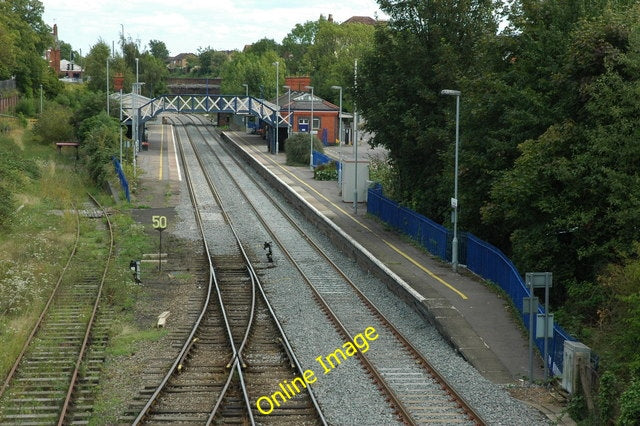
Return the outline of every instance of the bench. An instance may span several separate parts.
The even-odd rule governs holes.
[[[64,147],[68,147],[66,146],[75,147],[76,149],[76,159],[80,158],[79,157],[78,152],[79,143],[75,142],[56,142],[56,146],[60,154],[61,154],[63,146]]]
[[[148,151],[149,146],[149,142],[143,142],[141,143],[142,147],[142,151]]]

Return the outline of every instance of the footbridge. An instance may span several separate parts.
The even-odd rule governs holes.
[[[133,114],[138,113],[139,121],[142,124],[163,112],[190,113],[225,113],[254,116],[263,121],[271,127],[275,128],[277,122],[279,127],[287,127],[289,118],[287,112],[283,116],[275,104],[265,100],[249,96],[219,95],[195,95],[162,95],[150,100],[136,108],[129,108],[122,111],[126,114],[125,121],[129,122],[133,118]]]

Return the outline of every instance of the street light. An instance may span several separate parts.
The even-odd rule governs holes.
[[[314,87],[312,86],[306,86],[304,87],[311,90],[311,118],[309,127],[310,137],[310,169],[313,170],[313,118],[314,106]]]
[[[453,271],[457,273],[458,267],[458,241],[457,237],[458,207],[458,170],[459,136],[459,112],[461,91],[445,89],[440,92],[441,95],[456,96],[456,119],[455,142],[454,190],[454,196],[451,200],[451,206],[453,209],[453,224],[454,230],[452,244],[452,263]]]
[[[342,139],[342,86],[331,86],[331,88],[335,90],[339,90],[339,98],[340,96],[339,107],[340,111],[339,114],[339,128],[338,137],[339,145],[342,145],[341,141]]]
[[[249,103],[248,96],[248,84],[244,84],[243,82],[242,86],[244,86],[245,90],[245,95],[247,99],[247,107],[249,110],[249,106],[248,101]],[[247,127],[248,123],[247,116],[245,116],[244,118],[245,130],[245,134],[247,131]]]
[[[291,87],[286,85],[282,86],[288,90],[288,113],[287,118],[288,128],[288,132],[287,136],[289,137],[291,134],[291,126],[292,128],[291,119]]]
[[[277,61],[272,64],[276,66],[276,104],[275,119],[276,123],[275,132],[275,150],[276,156],[279,152],[279,136],[278,132],[279,128],[279,74],[279,61]]]

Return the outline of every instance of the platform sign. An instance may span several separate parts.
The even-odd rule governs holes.
[[[167,225],[167,220],[166,216],[156,215],[152,215],[152,224],[153,228],[159,231],[159,240],[158,263],[158,270],[161,271],[162,260],[161,256],[162,250],[162,231],[166,229]]]
[[[554,322],[553,320],[554,314],[548,314],[547,327],[546,334],[545,331],[545,320],[546,314],[537,314],[536,329],[536,339],[545,338],[549,338],[553,336],[553,332]]]
[[[552,272],[530,272],[526,274],[526,282],[529,288],[547,288],[552,287]]]
[[[531,297],[524,297],[523,300],[523,314],[525,314],[536,313],[538,309],[538,297],[533,297],[533,302]],[[533,303],[533,305],[530,304]]]

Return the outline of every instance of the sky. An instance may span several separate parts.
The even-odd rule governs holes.
[[[317,20],[321,14],[328,18],[329,13],[337,23],[342,22],[353,16],[368,16],[386,20],[386,16],[380,11],[376,0],[214,0],[81,0],[71,2],[67,0],[41,0],[44,6],[43,20],[51,27],[57,23],[59,39],[72,45],[73,49],[84,55],[101,39],[110,46],[115,42],[116,50],[123,28],[126,39],[139,40],[142,50],[147,49],[149,40],[159,40],[165,43],[171,56],[186,52],[197,53],[198,49],[210,47],[216,50],[242,50],[244,46],[265,38],[274,39],[278,44],[297,24]]]

